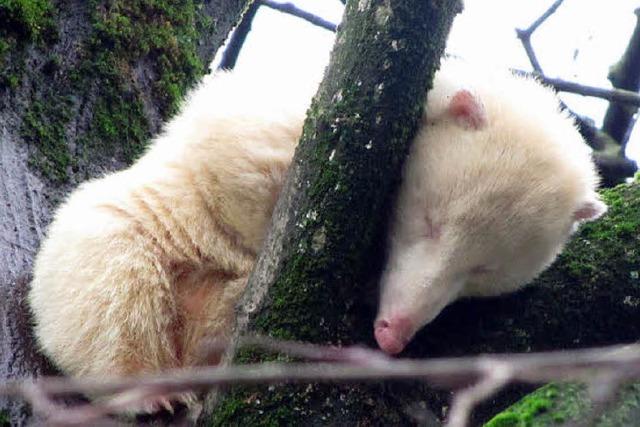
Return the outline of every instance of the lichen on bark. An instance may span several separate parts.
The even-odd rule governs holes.
[[[137,0],[133,1],[101,0],[55,4],[46,0],[3,0],[0,5],[0,97],[21,99],[30,96],[21,118],[26,118],[20,129],[20,136],[34,148],[30,164],[55,183],[78,182],[112,168],[129,164],[141,154],[150,136],[157,132],[161,123],[177,111],[182,97],[204,72],[215,51],[249,0],[221,0],[206,2],[201,0],[159,1]],[[107,167],[101,170],[95,165],[107,162]],[[61,106],[65,114],[57,114]]]
[[[26,55],[24,51],[28,45],[34,45],[40,47],[53,43],[57,38],[57,33],[54,23],[55,10],[49,0],[0,0],[0,90],[7,89],[11,90],[18,86],[22,74],[25,70],[25,63]]]
[[[325,77],[307,115],[302,137],[275,213],[271,231],[249,285],[238,329],[280,338],[320,343],[349,344],[371,340],[372,313],[363,296],[372,291],[371,265],[381,265],[378,249],[393,187],[397,184],[401,165],[421,115],[425,96],[439,61],[452,20],[461,7],[458,2],[363,0],[348,3]],[[408,419],[402,408],[389,403],[382,387],[359,385],[329,387],[318,383],[300,387],[279,385],[268,388],[236,388],[224,398],[211,421],[213,425],[238,424],[266,425],[304,423],[320,424],[370,422],[401,422]],[[250,350],[242,350],[236,355],[235,362],[266,360],[274,357]]]

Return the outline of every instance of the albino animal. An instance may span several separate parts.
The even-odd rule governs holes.
[[[314,87],[296,88],[285,78],[262,82],[236,74],[222,74],[205,80],[140,160],[128,169],[82,184],[59,209],[38,254],[29,300],[35,319],[35,332],[41,349],[65,372],[72,375],[126,375],[218,361],[201,359],[197,346],[206,335],[227,339],[234,321],[234,306],[244,289],[301,132],[303,117]],[[382,280],[382,296],[374,333],[382,350],[397,354],[417,330],[459,295],[491,295],[513,290],[527,282],[551,262],[578,221],[596,218],[606,210],[594,191],[598,180],[587,148],[549,90],[532,81],[504,75],[485,74],[451,63],[445,63],[428,98],[427,113],[407,163],[391,230],[389,261]]]
[[[465,68],[462,64],[450,62],[443,66],[428,97],[426,119],[415,140],[405,166],[389,238],[389,256],[381,282],[381,297],[374,329],[376,340],[385,352],[392,354],[401,352],[417,330],[435,318],[444,307],[460,297],[496,295],[516,290],[529,282],[553,261],[579,222],[597,218],[607,210],[596,193],[598,178],[588,149],[571,120],[560,109],[553,92],[534,81],[509,75]]]

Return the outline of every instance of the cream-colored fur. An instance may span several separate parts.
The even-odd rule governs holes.
[[[86,183],[79,187],[58,210],[37,256],[29,300],[35,319],[35,332],[41,348],[67,374],[103,376],[133,374],[207,362],[198,359],[198,345],[203,336],[226,337],[230,331],[235,301],[243,290],[265,232],[275,202],[299,137],[304,114],[313,89],[303,87],[291,94],[281,93],[273,86],[236,75],[224,74],[208,78],[191,96],[180,115],[169,123],[164,133],[154,141],[147,153],[130,168]]]
[[[37,256],[29,301],[35,317],[35,332],[41,348],[65,372],[72,375],[125,375],[208,362],[198,358],[198,344],[204,336],[228,337],[234,317],[234,305],[242,292],[256,256],[300,133],[313,85],[293,89],[286,76],[262,81],[236,74],[225,74],[207,78],[141,159],[130,168],[81,185],[59,209]],[[480,262],[495,270],[496,285],[470,280],[464,290],[446,291],[452,298],[461,294],[491,294],[513,289],[512,276],[519,283],[529,280],[554,257],[574,221],[571,215],[582,202],[593,199],[596,179],[588,153],[568,120],[558,113],[553,95],[532,82],[502,77],[472,87],[485,106],[490,126],[474,133],[455,124],[446,113],[447,99],[473,71],[460,72],[446,67],[439,75],[428,105],[430,121],[423,124],[406,167],[391,242],[390,263],[383,283],[382,308],[412,300],[424,310],[426,292],[422,292],[426,265],[434,272],[455,265],[467,270]],[[442,237],[417,244],[421,250],[411,250],[428,221],[441,229]]]
[[[578,222],[597,218],[607,210],[595,192],[598,179],[588,148],[566,114],[561,112],[554,94],[534,81],[477,68],[471,71],[460,62],[445,63],[435,82],[427,103],[428,121],[420,130],[404,168],[403,182],[391,228],[389,258],[381,283],[381,298],[376,326],[376,337],[381,347],[390,353],[398,353],[418,329],[433,319],[449,303],[462,296],[489,296],[515,290],[529,282],[553,261]],[[460,90],[472,94],[480,111],[470,110],[471,119],[478,115],[483,123],[474,130],[474,120],[456,120],[449,105]]]

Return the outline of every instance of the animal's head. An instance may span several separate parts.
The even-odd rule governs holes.
[[[532,280],[552,262],[580,222],[596,219],[607,210],[595,192],[598,180],[589,151],[570,119],[560,112],[554,94],[534,81],[507,76],[486,75],[469,77],[457,64],[446,64],[437,77],[427,105],[427,117],[414,143],[403,172],[403,179],[391,227],[388,260],[381,282],[381,298],[374,330],[377,343],[387,353],[394,354],[402,351],[416,331],[436,317],[445,306],[460,297],[494,295],[515,290]]]

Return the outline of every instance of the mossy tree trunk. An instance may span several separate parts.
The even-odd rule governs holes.
[[[189,0],[167,1],[130,0],[0,0],[0,325],[0,379],[38,374],[46,368],[44,362],[34,353],[29,336],[28,318],[23,301],[33,257],[55,206],[68,191],[82,181],[128,164],[142,152],[148,139],[159,131],[162,122],[176,111],[183,94],[206,70],[214,54],[242,13],[250,0]],[[0,410],[9,407],[12,422],[19,424],[25,421],[23,406],[0,401]]]
[[[318,343],[351,344],[372,340],[372,311],[365,303],[365,294],[375,294],[374,267],[382,264],[379,250],[391,193],[399,178],[401,165],[422,114],[425,96],[438,65],[453,18],[461,8],[461,3],[439,0],[362,0],[348,2],[328,69],[308,113],[300,143],[275,212],[270,233],[251,279],[243,302],[237,330],[280,338]],[[234,389],[223,398],[210,421],[217,425],[397,424],[409,419],[403,408],[380,386],[356,385],[335,387],[312,384],[308,386],[284,386]],[[234,363],[266,361],[274,356],[242,350],[234,358]]]

